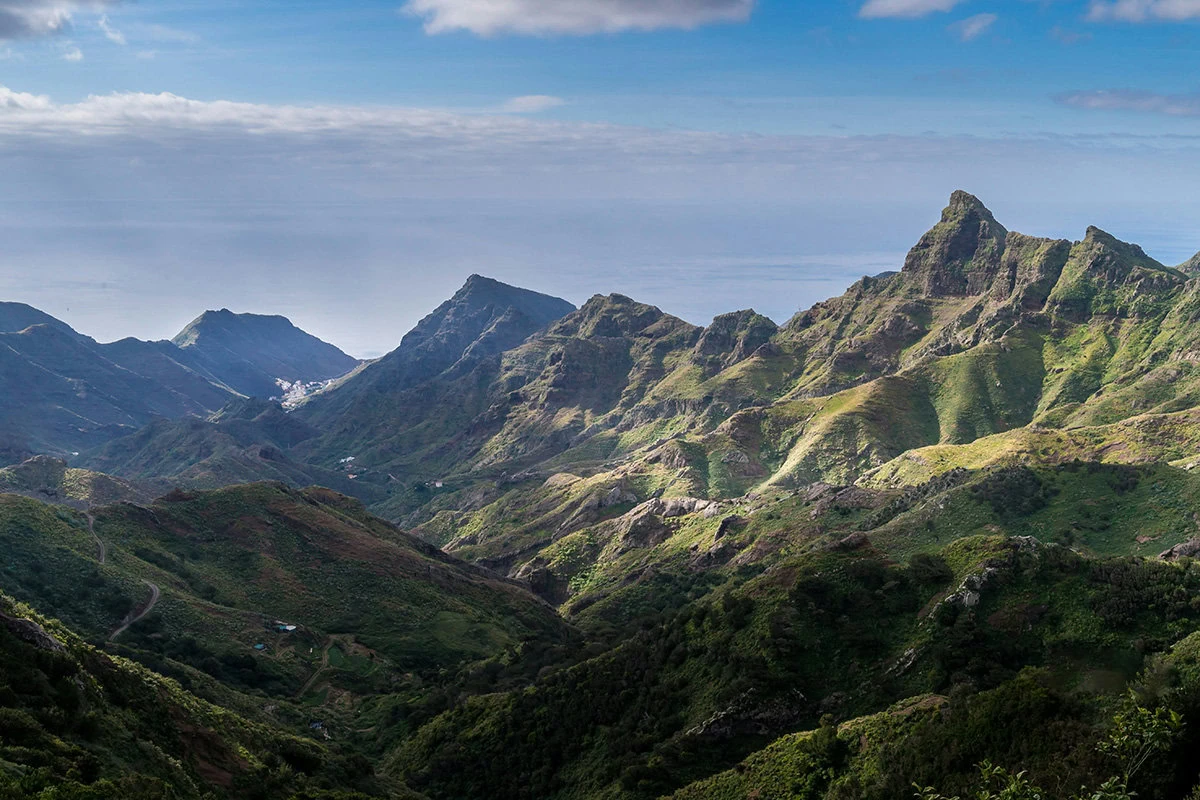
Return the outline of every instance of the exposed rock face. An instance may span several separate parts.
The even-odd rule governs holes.
[[[606,508],[625,503],[637,503],[637,496],[622,485],[614,486],[614,487],[601,497],[599,501],[599,508]]]
[[[1200,274],[1200,253],[1198,253],[1190,259],[1179,265],[1177,269],[1190,275]]]
[[[56,652],[65,652],[66,648],[54,637],[38,624],[29,619],[9,617],[0,613],[0,625],[19,639],[40,649]]]
[[[744,310],[715,317],[710,326],[704,330],[694,349],[693,361],[704,368],[706,373],[713,374],[759,353],[778,331],[778,326],[769,319],[751,310]],[[763,355],[769,354],[764,350]]]
[[[634,549],[653,547],[661,543],[671,536],[672,530],[665,522],[647,503],[628,514],[620,520],[619,544],[617,554],[621,555]]]
[[[1171,561],[1186,557],[1194,557],[1200,553],[1200,539],[1193,539],[1180,543],[1160,553],[1159,558],[1163,560]]]
[[[1073,246],[1058,282],[1048,298],[1047,309],[1069,320],[1082,321],[1094,315],[1117,316],[1137,316],[1148,301],[1164,295],[1185,282],[1183,273],[1168,268],[1148,256],[1139,246],[1123,242],[1095,227],[1089,227],[1084,240]]]
[[[830,545],[829,549],[838,552],[849,552],[867,548],[871,546],[870,539],[863,533],[857,532],[851,534],[840,540]]]
[[[654,547],[666,540],[674,531],[665,520],[695,513],[710,513],[720,508],[719,504],[697,498],[686,497],[666,499],[657,498],[646,502],[629,512],[618,520],[619,532],[619,543],[617,555],[636,549]]]
[[[993,288],[993,296],[997,299],[1009,299],[1017,309],[1025,311],[1037,311],[1042,309],[1059,278],[1071,251],[1071,243],[1066,240],[1056,240],[1032,237],[1017,233],[1009,233],[1006,239],[1000,274]]]
[[[559,336],[575,336],[583,338],[617,338],[634,336],[667,319],[667,315],[656,307],[639,302],[620,294],[592,296],[578,311],[566,316],[550,328],[549,334]]]
[[[979,200],[966,192],[955,191],[942,215],[941,222],[923,236],[907,257],[903,271],[919,281],[924,295],[930,297],[964,296],[980,294],[991,286],[1001,267],[1001,261],[1008,232]]]
[[[746,518],[736,515],[731,515],[722,519],[716,532],[714,538],[718,540],[735,531],[745,526],[747,522]]]
[[[760,736],[774,733],[795,723],[809,710],[809,703],[803,694],[795,690],[787,696],[773,698],[767,701],[760,701],[755,691],[751,690],[736,700],[727,708],[714,714],[703,722],[686,732],[686,736],[719,741],[741,736],[753,735]]]
[[[655,513],[667,518],[682,516],[693,513],[704,512],[717,506],[715,502],[692,497],[683,497],[666,499],[657,498],[647,502],[644,507]]]

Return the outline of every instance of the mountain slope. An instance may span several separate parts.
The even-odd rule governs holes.
[[[121,797],[143,800],[158,798],[261,797],[265,791],[284,797],[302,792],[313,798],[331,796],[320,787],[338,779],[344,787],[381,795],[411,797],[402,787],[383,784],[343,755],[321,744],[252,721],[186,693],[177,684],[133,663],[94,649],[62,625],[0,594],[0,672],[4,677],[4,691],[0,695],[0,792],[10,797]]]
[[[312,399],[303,409],[304,416],[319,424],[349,414],[368,412],[369,407],[390,394],[404,392],[448,370],[461,361],[476,362],[487,359],[516,346],[534,332],[574,310],[574,306],[560,299],[517,288],[473,274],[452,297],[420,321],[402,340],[396,349],[376,361],[366,365],[333,388]]]
[[[280,382],[305,384],[337,378],[351,371],[359,362],[333,346],[297,328],[285,317],[233,313],[226,309],[207,311],[183,329],[172,341],[214,380],[244,395],[264,399],[281,396],[285,392]]]
[[[157,418],[175,419],[210,416],[241,394],[282,395],[277,379],[303,385],[336,377],[349,371],[359,362],[296,328],[283,318],[208,312],[180,334],[181,347],[171,342],[147,342],[129,338],[102,345],[38,310],[19,303],[0,303],[0,384],[5,390],[0,401],[0,460],[13,464],[39,452],[62,457],[134,432]]]
[[[19,494],[52,503],[59,503],[84,508],[120,501],[144,501],[150,499],[151,492],[145,487],[102,473],[69,467],[65,461],[46,456],[37,456],[17,465],[0,469],[0,492]]]
[[[302,732],[316,713],[344,739],[353,737],[372,698],[387,694],[406,700],[440,672],[532,642],[545,646],[568,641],[575,635],[552,609],[521,586],[450,557],[365,512],[357,502],[327,490],[294,491],[277,484],[250,484],[216,492],[174,493],[146,506],[123,503],[93,509],[91,516],[0,493],[0,540],[6,556],[0,571],[0,587],[20,601],[53,614],[89,640],[173,678],[190,691],[254,719]],[[271,708],[263,712],[262,696],[271,697]]]
[[[287,454],[290,449],[316,435],[317,431],[275,403],[241,398],[207,418],[160,419],[127,436],[110,441],[75,460],[83,467],[157,487],[160,494],[173,487],[192,489],[212,489],[242,483],[277,480],[297,487],[320,485],[372,502],[385,497],[385,488],[350,471],[326,469],[298,461]]]
[[[50,325],[81,340],[87,340],[87,338],[76,332],[65,323],[31,306],[22,303],[10,302],[0,302],[0,333],[17,333],[35,325]]]
[[[1186,273],[1193,274],[1198,270],[1200,270],[1200,253],[1198,253],[1187,261],[1177,267],[1181,271]]]
[[[977,198],[959,192],[909,255],[901,272],[860,280],[847,293],[799,314],[780,330],[748,311],[718,319],[707,329],[696,328],[625,297],[599,297],[502,356],[498,367],[438,376],[400,404],[377,408],[379,427],[362,427],[352,411],[338,418],[324,444],[354,432],[346,448],[325,451],[357,455],[356,471],[380,466],[393,477],[391,498],[375,507],[454,551],[497,568],[550,581],[549,593],[562,601],[562,580],[574,582],[606,550],[616,518],[657,497],[725,502],[753,492],[776,496],[817,484],[915,485],[959,467],[1092,460],[1123,462],[1186,459],[1200,454],[1200,428],[1190,410],[1200,403],[1193,332],[1200,317],[1199,283],[1094,227],[1078,242],[1036,238],[1005,230]],[[566,556],[567,544],[585,535],[590,543]],[[575,565],[547,576],[544,569],[567,559]]]
[[[0,400],[0,412],[5,430],[14,438],[23,439],[29,450],[61,455],[97,444],[122,431],[129,432],[158,416],[176,417],[207,412],[202,400],[129,370],[107,358],[95,344],[49,324],[37,324],[18,333],[0,333],[0,382],[7,388]]]

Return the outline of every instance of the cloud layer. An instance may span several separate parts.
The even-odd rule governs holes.
[[[1129,90],[1099,90],[1097,91],[1073,92],[1057,96],[1055,100],[1064,105],[1088,110],[1121,111],[1161,114],[1170,116],[1183,117],[1200,116],[1200,94],[1161,94],[1147,91]]]
[[[964,0],[869,0],[860,8],[859,17],[866,19],[893,18],[920,18],[936,12],[948,12],[960,4]]]
[[[1087,222],[1133,236],[1141,231],[1113,213],[1147,202],[1162,203],[1191,220],[1197,215],[1194,187],[1200,182],[1200,137],[773,136],[661,130],[398,107],[278,105],[195,100],[171,94],[110,94],[62,104],[46,96],[0,88],[0,242],[0,296],[45,307],[99,336],[167,337],[207,306],[285,314],[356,352],[389,349],[408,326],[445,297],[471,272],[482,272],[581,301],[594,292],[624,291],[703,323],[715,313],[753,305],[782,319],[799,307],[837,293],[857,274],[900,265],[903,251],[931,224],[952,188],[972,189],[1019,231],[1079,236]],[[1029,200],[1083,215],[1061,227]],[[866,251],[896,253],[894,258],[861,262]]]
[[[1200,0],[1091,0],[1087,19],[1094,21],[1108,21],[1141,22],[1153,20],[1170,21],[1186,21],[1200,18]]]
[[[408,0],[404,7],[405,12],[424,18],[429,34],[464,31],[483,36],[511,33],[530,35],[582,35],[630,30],[649,30],[669,28],[689,29],[712,23],[733,22],[748,19],[757,0]]]
[[[105,0],[0,0],[0,41],[21,38],[44,36],[58,33],[69,27],[74,13],[81,10],[96,10],[108,4]]]

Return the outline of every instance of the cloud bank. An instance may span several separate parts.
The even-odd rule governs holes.
[[[56,34],[70,27],[73,13],[83,10],[97,10],[109,4],[104,0],[0,0],[0,41],[6,40],[44,36]]]
[[[1060,95],[1055,98],[1062,105],[1089,110],[1120,111],[1160,114],[1178,117],[1200,116],[1200,94],[1161,94],[1147,91],[1131,90],[1100,90],[1096,91],[1073,92]]]
[[[869,0],[860,8],[859,17],[866,19],[893,18],[920,18],[936,12],[949,12],[964,0]]]
[[[1135,237],[1141,229],[1114,214],[1145,203],[1160,203],[1189,223],[1199,213],[1194,188],[1200,181],[1200,137],[796,136],[693,132],[554,121],[513,114],[470,114],[404,107],[279,105],[196,100],[172,94],[109,94],[63,103],[42,95],[0,87],[0,297],[34,303],[96,335],[169,336],[206,306],[285,314],[357,353],[390,349],[404,331],[474,271],[582,301],[595,292],[623,291],[703,323],[715,313],[752,305],[781,319],[799,307],[838,293],[855,275],[900,265],[904,250],[932,223],[954,187],[977,192],[1016,230],[1078,237],[1090,222]],[[1061,227],[1044,207],[1080,215]],[[861,261],[867,251],[895,256]],[[1177,260],[1200,246],[1189,240]]]
[[[1200,19],[1200,0],[1092,0],[1089,7],[1088,19],[1096,22],[1113,21],[1127,22],[1164,21],[1183,21]]]
[[[547,35],[583,35],[631,30],[690,29],[709,24],[744,21],[752,12],[757,0],[409,0],[403,8],[405,12],[424,19],[427,32],[434,34],[463,31],[485,36],[504,34]]]

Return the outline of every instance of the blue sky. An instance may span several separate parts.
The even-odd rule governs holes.
[[[1077,238],[1092,221],[1174,263],[1200,248],[1194,187],[1200,184],[1200,94],[1191,60],[1200,43],[1200,0],[828,0],[413,0],[409,2],[0,0],[0,236],[0,295],[43,307],[99,338],[163,338],[208,306],[279,313],[358,354],[378,354],[473,271],[582,300],[594,292],[623,291],[702,324],[716,312],[752,305],[780,320],[868,272],[894,267],[955,187],[978,193],[1011,229]]]

